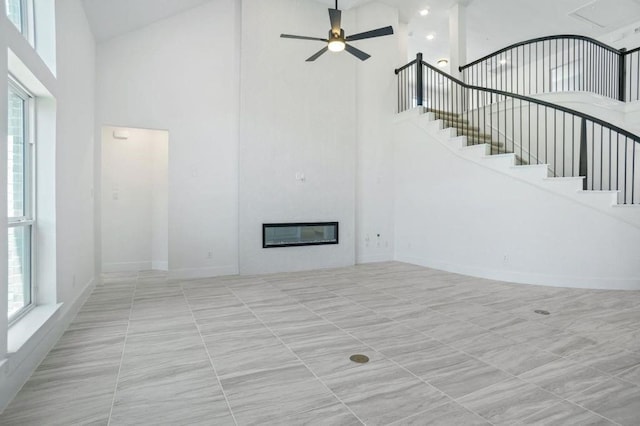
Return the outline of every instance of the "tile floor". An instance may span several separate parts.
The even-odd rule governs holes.
[[[468,277],[395,262],[309,272],[171,282],[153,271],[132,276],[112,274],[97,287],[69,328],[0,418],[1,425],[144,424],[165,425],[302,425],[630,425],[640,425],[640,292],[582,290],[519,285]],[[370,363],[354,364],[348,356],[358,353],[369,355]],[[534,313],[537,308],[552,312],[548,317]]]

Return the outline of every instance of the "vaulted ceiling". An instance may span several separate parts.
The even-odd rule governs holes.
[[[83,0],[85,11],[97,42],[105,41],[109,39],[146,26],[204,3],[211,0]]]
[[[420,51],[424,52],[426,61],[435,62],[439,57],[448,57],[448,12],[452,5],[458,2],[467,3],[467,19],[468,59],[472,60],[513,43],[535,37],[554,34],[578,34],[597,37],[640,21],[640,0],[377,0],[399,9],[402,20],[408,23],[409,35],[409,52],[411,56]],[[97,41],[101,42],[202,4],[209,0],[84,0],[86,13]],[[339,0],[339,8],[345,11],[376,0],[343,0]],[[336,0],[315,0],[333,9]],[[425,9],[430,10],[426,16],[421,16],[419,11]],[[433,40],[427,40],[426,35],[433,35]],[[324,15],[317,19],[327,19]]]

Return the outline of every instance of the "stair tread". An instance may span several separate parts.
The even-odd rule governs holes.
[[[462,123],[451,123],[445,120],[444,123],[445,123],[445,127],[449,127],[458,129],[466,132],[479,133],[479,128]]]
[[[460,116],[460,114],[450,112],[441,110],[429,109],[427,109],[427,112],[431,112],[438,116],[438,115],[443,116],[443,115],[451,117],[456,117],[456,118]]]
[[[566,176],[555,176],[551,177],[544,178],[547,180],[557,181],[566,180],[576,180],[576,181],[585,179],[583,178],[585,177]]]
[[[482,145],[484,144],[502,148],[505,145],[501,142],[489,141],[482,141],[484,142],[474,143],[468,143],[468,145]],[[467,136],[465,135],[460,135],[463,136]]]
[[[470,125],[469,121],[460,117],[441,116],[435,115],[436,119],[442,120],[448,123],[453,124],[457,124]]]

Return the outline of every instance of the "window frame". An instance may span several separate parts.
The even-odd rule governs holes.
[[[26,38],[32,45],[35,39],[34,20],[34,9],[33,0],[18,0],[20,4],[20,28],[14,22],[9,19],[12,23],[25,38]],[[7,17],[9,17],[8,10],[8,2],[12,0],[5,0],[6,11]]]
[[[29,303],[8,317],[9,326],[16,323],[36,306],[36,281],[35,277],[36,241],[36,206],[35,173],[36,169],[35,154],[35,98],[13,75],[8,74],[8,94],[14,93],[24,101],[23,120],[24,124],[23,129],[24,150],[23,155],[23,216],[7,217],[7,229],[23,227],[28,234],[28,257],[25,261],[27,268],[26,276],[28,279]],[[7,298],[3,303],[9,303]],[[7,166],[7,176],[9,171]]]

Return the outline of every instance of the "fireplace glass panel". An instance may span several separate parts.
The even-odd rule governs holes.
[[[321,223],[293,223],[263,224],[263,248],[296,246],[338,244],[338,222],[323,222]]]

